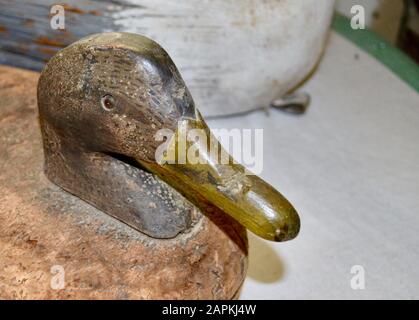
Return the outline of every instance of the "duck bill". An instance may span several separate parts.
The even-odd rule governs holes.
[[[196,119],[187,119],[180,121],[176,132],[159,147],[156,153],[156,163],[137,159],[140,164],[159,177],[182,194],[205,213],[210,213],[215,207],[227,214],[253,233],[265,239],[273,241],[284,241],[292,239],[298,234],[300,226],[299,216],[289,201],[270,185],[255,175],[248,175],[244,167],[234,162],[218,141],[212,134],[199,114]]]

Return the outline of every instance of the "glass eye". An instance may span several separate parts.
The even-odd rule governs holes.
[[[113,96],[109,94],[105,94],[101,99],[101,105],[104,110],[109,111],[114,109],[116,104]]]

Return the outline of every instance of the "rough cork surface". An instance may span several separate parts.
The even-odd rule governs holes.
[[[236,297],[244,279],[247,268],[247,240],[243,229],[225,218],[212,217],[211,221],[205,217],[188,233],[182,234],[171,240],[157,240],[146,236],[101,212],[49,182],[43,174],[43,158],[36,103],[36,84],[39,74],[31,72],[0,66],[0,299],[228,299]],[[52,286],[60,276],[52,266],[62,266],[64,273],[64,289]]]

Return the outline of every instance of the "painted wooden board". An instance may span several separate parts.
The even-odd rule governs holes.
[[[180,70],[198,106],[205,116],[235,113],[269,105],[271,101],[292,89],[308,75],[320,57],[332,16],[334,0],[210,0],[80,0],[68,1],[65,5],[65,30],[53,30],[50,26],[50,7],[57,2],[53,0],[26,1],[22,0],[0,0],[0,63],[38,70],[42,69],[43,65],[56,51],[88,34],[106,31],[125,31],[139,33],[150,37],[158,42],[168,51]]]

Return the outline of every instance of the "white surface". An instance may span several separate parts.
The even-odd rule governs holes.
[[[166,49],[178,67],[203,115],[215,115],[235,113],[269,105],[272,100],[281,96],[303,80],[317,62],[322,51],[333,13],[334,0],[185,0],[128,0],[135,6],[126,8],[112,15],[116,25],[123,30],[145,35],[156,41]]]
[[[419,95],[377,61],[338,35],[333,33],[325,57],[316,74],[305,86],[313,101],[307,114],[300,117],[292,116],[273,110],[268,118],[262,111],[243,117],[208,121],[211,128],[264,128],[264,170],[261,176],[283,193],[296,206],[302,221],[302,229],[297,239],[287,243],[270,243],[250,235],[250,269],[241,295],[241,299],[282,299],[347,298],[351,299],[376,298],[419,298]],[[365,268],[366,290],[352,290],[350,284],[352,265],[361,265]]]

